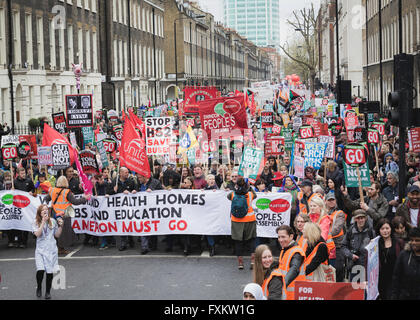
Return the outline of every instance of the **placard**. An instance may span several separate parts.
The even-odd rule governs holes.
[[[29,152],[28,156],[25,158],[36,159],[37,159],[38,151],[37,153],[38,146],[36,142],[36,136],[34,135],[20,135],[19,138],[19,143],[26,142],[29,146],[30,149]]]
[[[359,187],[357,172],[357,169],[350,166],[343,161],[344,173],[346,186],[355,188]],[[368,162],[366,162],[366,163],[359,167],[360,174],[361,178],[362,187],[370,187],[371,185],[369,167]]]
[[[264,111],[262,112],[261,113],[261,120],[262,128],[271,128],[273,125],[273,112]]]
[[[58,112],[60,113],[56,113],[52,114],[53,126],[53,128],[61,134],[62,134],[66,132],[66,120],[64,112]]]
[[[326,282],[300,281],[295,281],[295,294],[294,299],[297,300],[364,300],[364,289],[357,289],[353,288],[353,283],[337,282],[338,283]]]
[[[305,167],[309,167],[308,166],[312,167],[316,170],[320,170],[325,154],[325,153],[328,143],[306,142],[305,143],[305,150],[304,154],[305,162]]]
[[[242,160],[238,172],[238,174],[246,178],[249,178],[255,180],[257,177],[262,167],[261,165],[264,154],[262,150],[246,147],[243,153]]]
[[[96,154],[93,152],[89,150],[84,150],[79,153],[79,155],[81,164],[83,171],[84,172],[88,174],[97,174],[99,173],[99,169],[98,164],[96,158]]]
[[[38,147],[38,164],[41,166],[46,165],[50,166],[53,165],[52,158],[51,146],[42,146]]]
[[[2,146],[2,152],[3,160],[12,160],[16,158],[17,158],[18,154],[17,153],[17,148],[15,144],[13,144],[9,143]]]
[[[58,170],[65,169],[70,166],[70,156],[69,149],[67,144],[53,144],[51,147],[52,159],[52,163],[55,170]]]
[[[67,127],[71,128],[80,127],[93,126],[93,113],[92,100],[93,98],[91,94],[84,94],[80,95],[66,95],[66,101],[67,123]]]
[[[324,143],[328,143],[327,148],[325,152],[325,157],[330,159],[334,159],[335,153],[335,137],[333,136],[324,136],[322,135],[318,137],[318,142]]]
[[[408,131],[409,144],[410,148],[412,151],[417,153],[420,152],[420,128],[418,127],[416,128],[410,128]]]
[[[16,147],[19,143],[19,136],[17,135],[3,135],[1,138],[1,146],[3,147],[5,145],[14,144]]]
[[[153,118],[145,118],[146,126],[146,149],[147,155],[162,155],[169,154],[173,127],[173,118],[169,117],[157,117]]]

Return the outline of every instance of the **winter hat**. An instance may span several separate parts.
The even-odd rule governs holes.
[[[393,160],[393,156],[392,153],[387,153],[384,158],[385,160],[387,157],[391,157],[391,160]]]

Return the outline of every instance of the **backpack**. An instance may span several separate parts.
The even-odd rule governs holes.
[[[248,212],[248,205],[246,195],[239,195],[235,193],[234,194],[231,205],[231,214],[236,218],[242,218],[246,216]]]

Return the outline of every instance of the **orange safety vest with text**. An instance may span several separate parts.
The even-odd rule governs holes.
[[[256,221],[255,213],[254,212],[252,206],[252,202],[254,199],[254,194],[253,196],[252,192],[248,192],[245,196],[247,200],[248,210],[248,212],[246,216],[242,218],[238,218],[234,217],[231,213],[231,221],[238,222],[249,222]],[[233,200],[234,194],[234,192],[232,192],[230,201],[231,200]]]
[[[319,242],[321,243],[318,243],[309,255],[308,255],[304,261],[303,266],[304,264],[304,270],[306,271],[307,266],[311,263],[318,250],[319,246],[324,242]],[[307,275],[306,276],[306,280],[309,281],[313,281],[313,272]],[[328,265],[328,259],[321,263],[327,265]]]
[[[290,264],[291,260],[295,254],[300,254],[305,260],[305,254],[303,250],[300,246],[297,245],[285,251],[283,249],[280,254],[279,262],[279,266],[278,270],[279,270],[282,276],[283,284],[283,292],[282,296],[283,300],[294,300],[294,296],[295,282],[298,281],[306,281],[305,274],[304,263],[302,263],[299,269],[299,273],[297,277],[290,283],[287,288],[285,280],[286,276],[290,269]]]
[[[70,191],[69,189],[57,188],[50,188],[49,192],[50,198],[51,196],[52,207],[56,214],[56,216],[64,216],[65,212],[66,209],[72,205],[67,199],[67,197]]]
[[[302,248],[303,252],[307,252],[306,251],[308,245],[306,239],[305,240],[302,234],[301,236],[299,236],[297,240],[298,246]]]

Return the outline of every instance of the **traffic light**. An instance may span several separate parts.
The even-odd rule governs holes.
[[[392,125],[403,127],[407,127],[413,125],[417,121],[414,114],[413,107],[413,81],[414,59],[413,55],[404,54],[394,55],[394,85],[395,91],[388,94],[388,105],[392,108],[388,115],[389,120]]]

